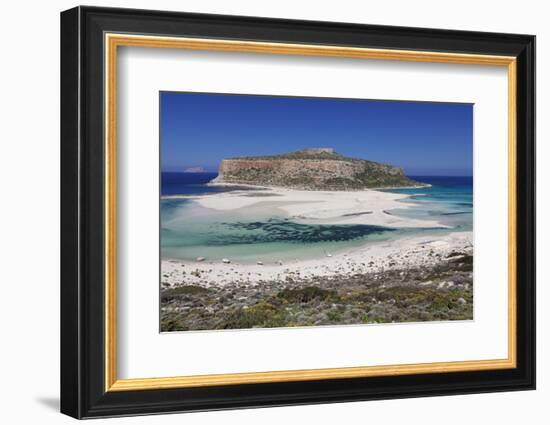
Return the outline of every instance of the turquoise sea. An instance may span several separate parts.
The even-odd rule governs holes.
[[[413,234],[435,235],[452,231],[472,230],[473,195],[472,177],[409,176],[415,180],[431,184],[430,188],[390,190],[411,195],[405,202],[415,205],[411,208],[397,208],[387,212],[409,217],[434,219],[452,228],[414,229],[397,229],[365,225],[333,225],[305,224],[296,222],[274,209],[268,197],[256,206],[234,211],[220,211],[204,208],[191,199],[164,198],[170,195],[205,195],[234,190],[243,190],[243,188],[223,188],[206,186],[207,182],[215,177],[216,173],[162,173],[160,214],[161,218],[161,258],[193,260],[200,256],[219,261],[224,258],[242,262],[273,261],[301,258],[314,258],[343,249],[368,243]]]

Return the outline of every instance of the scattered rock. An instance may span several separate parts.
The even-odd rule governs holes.
[[[168,273],[169,278],[163,278],[161,284],[161,327],[163,331],[178,330],[235,329],[299,326],[359,324],[448,320],[471,320],[473,309],[472,272],[463,258],[460,262],[444,261],[445,253],[439,261],[435,257],[425,265],[403,266],[403,257],[393,255],[397,269],[380,267],[380,263],[371,268],[363,268],[360,263],[349,263],[356,271],[349,274],[349,267],[337,270],[338,274],[321,276],[313,270],[303,270],[299,274],[290,261],[287,267],[276,268],[275,276],[269,273],[270,268],[262,270],[264,277],[257,277],[258,273],[248,274],[237,266],[215,268],[209,265],[188,265],[187,272],[178,267]],[[273,270],[273,263],[283,265],[281,260],[270,263]],[[326,266],[322,265],[317,268],[323,271]],[[230,259],[224,258],[223,262],[228,264]]]

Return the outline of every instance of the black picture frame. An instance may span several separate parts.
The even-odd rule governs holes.
[[[76,418],[81,418],[321,403],[535,389],[535,37],[531,35],[489,33],[336,23],[92,7],[78,7],[61,12],[61,412]],[[305,44],[513,56],[517,59],[517,367],[513,369],[287,382],[131,391],[105,392],[104,295],[104,154],[104,36],[106,32],[130,33]]]

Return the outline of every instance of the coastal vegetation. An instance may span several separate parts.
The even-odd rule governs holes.
[[[204,286],[184,284],[175,286],[165,285],[161,290],[161,331],[261,328],[331,325],[456,320],[469,320],[473,318],[472,255],[466,252],[454,252],[433,265],[426,267],[387,270],[383,272],[360,273],[338,276],[317,276],[310,278],[288,278],[283,281],[264,281],[254,285],[239,281],[233,284]]]

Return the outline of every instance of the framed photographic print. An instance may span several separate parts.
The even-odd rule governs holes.
[[[78,7],[61,13],[61,159],[62,165],[61,412],[79,418],[531,389],[535,388],[535,329],[534,36],[86,7]]]

